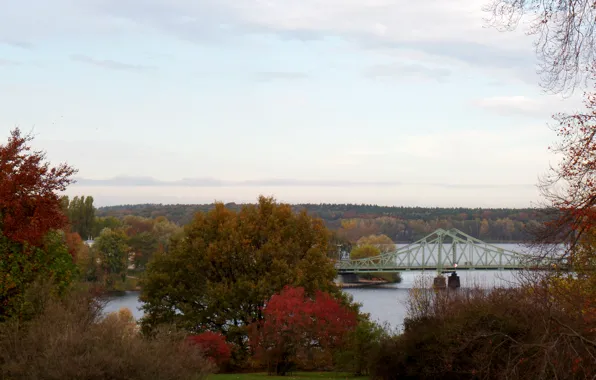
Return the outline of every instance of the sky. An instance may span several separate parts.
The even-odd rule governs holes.
[[[0,0],[0,132],[6,137],[15,126],[35,135],[34,148],[45,150],[51,163],[67,162],[78,169],[77,184],[68,188],[67,195],[93,195],[96,204],[252,202],[262,193],[290,203],[358,203],[413,206],[466,207],[533,207],[541,200],[536,183],[557,160],[547,148],[557,141],[550,115],[558,111],[573,111],[581,107],[581,99],[544,94],[539,85],[532,37],[523,23],[514,32],[500,32],[487,26],[483,0],[111,0]]]

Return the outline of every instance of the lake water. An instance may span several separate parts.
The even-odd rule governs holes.
[[[398,284],[393,284],[373,287],[351,288],[344,289],[344,291],[352,295],[355,301],[362,304],[362,310],[370,314],[372,319],[381,323],[387,323],[394,328],[401,328],[406,312],[405,302],[408,296],[408,290],[412,288],[417,278],[427,278],[426,281],[431,281],[437,272],[432,271],[405,271],[401,272],[402,282]],[[515,286],[519,272],[511,271],[475,271],[458,271],[462,288],[477,286],[488,288],[495,286]],[[108,304],[105,311],[110,312],[116,311],[123,307],[129,308],[138,320],[144,315],[140,308],[141,304],[138,298],[138,292],[127,292],[125,295],[113,298]],[[526,247],[515,244],[494,244],[498,247],[521,253],[530,253]]]
[[[402,283],[373,287],[351,288],[343,290],[352,295],[355,301],[362,304],[362,310],[370,314],[372,319],[381,323],[387,323],[394,328],[401,328],[406,312],[405,302],[408,296],[408,291],[419,277],[431,279],[437,274],[431,271],[425,272],[410,271],[402,273]],[[483,287],[502,286],[514,286],[519,272],[503,271],[461,271],[457,273],[460,277],[462,288],[478,285]],[[131,310],[136,319],[140,319],[143,315],[141,308],[141,303],[138,299],[139,292],[127,292],[122,296],[114,297],[107,305],[105,311],[110,312],[118,311],[121,307],[125,307]]]

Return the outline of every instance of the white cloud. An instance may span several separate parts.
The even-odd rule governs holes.
[[[497,96],[484,98],[475,100],[473,104],[477,106],[497,113],[503,115],[520,115],[536,117],[541,117],[547,120],[555,112],[573,112],[582,109],[582,98],[577,94],[570,99],[564,99],[560,96],[548,95],[544,95],[537,97],[530,97],[518,95],[514,96]]]
[[[524,76],[535,61],[531,44],[534,38],[525,36],[522,31],[503,33],[484,27],[483,1],[470,0],[423,0],[417,1],[395,0],[272,0],[268,1],[236,0],[102,0],[89,1],[59,0],[50,2],[39,0],[24,0],[4,6],[0,21],[0,41],[20,41],[19,45],[35,43],[37,38],[69,35],[93,36],[151,29],[161,30],[184,39],[201,42],[210,41],[230,40],[247,33],[267,33],[286,38],[315,39],[331,36],[341,37],[363,48],[375,48],[422,51],[435,57],[448,57],[476,66],[507,69]]]
[[[418,78],[435,80],[441,82],[447,79],[451,74],[451,70],[441,67],[430,67],[425,65],[414,63],[396,63],[392,64],[375,65],[371,67],[364,73],[367,77],[375,79],[392,77],[397,78],[410,78],[414,77]]]
[[[539,111],[540,111],[541,105],[537,100],[522,96],[499,96],[495,97],[490,97],[481,99],[475,102],[480,107],[485,108],[496,111],[496,112],[509,114],[511,113],[534,114]]]

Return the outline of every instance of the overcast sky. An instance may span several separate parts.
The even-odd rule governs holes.
[[[341,202],[431,206],[523,207],[539,202],[536,181],[556,159],[547,150],[557,137],[548,127],[551,112],[577,109],[581,102],[544,95],[538,85],[531,37],[520,31],[504,33],[485,27],[482,0],[467,0],[0,0],[0,131],[4,137],[15,125],[36,135],[35,147],[46,150],[52,162],[65,161],[79,169],[79,182],[68,193],[93,195],[98,205],[153,202],[174,203],[253,201],[262,193],[289,202]]]

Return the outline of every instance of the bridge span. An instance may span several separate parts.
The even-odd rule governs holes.
[[[456,229],[439,229],[429,235],[409,245],[398,248],[394,251],[373,257],[358,259],[350,259],[348,254],[343,254],[336,266],[339,274],[386,272],[399,272],[411,270],[435,270],[440,273],[445,271],[466,270],[509,270],[532,269],[552,270],[558,262],[554,259],[542,258],[505,249],[484,242]]]

